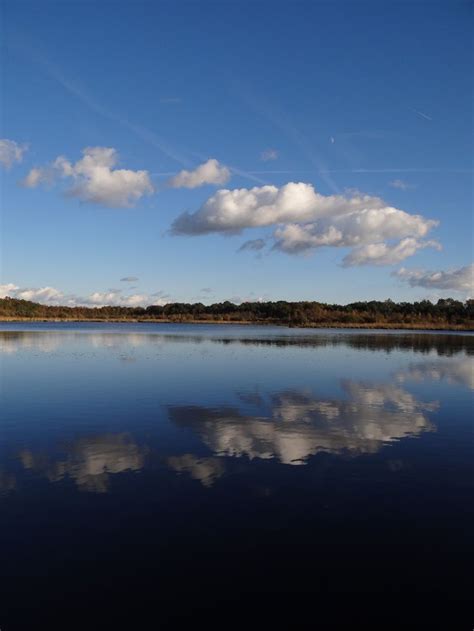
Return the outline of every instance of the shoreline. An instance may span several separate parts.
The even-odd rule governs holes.
[[[86,318],[82,319],[74,318],[34,318],[8,317],[0,317],[0,323],[36,323],[92,323],[139,324],[146,323],[155,324],[159,323],[164,324],[238,325],[253,326],[278,326],[288,328],[348,329],[371,330],[377,329],[382,330],[408,330],[453,331],[474,332],[474,325],[457,325],[429,323],[398,323],[376,322],[372,323],[318,322],[309,322],[305,324],[292,324],[280,322],[233,320],[188,320],[158,319],[148,318],[144,319],[136,318]]]

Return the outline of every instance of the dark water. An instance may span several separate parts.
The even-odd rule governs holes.
[[[225,628],[240,619],[245,627],[326,628],[338,624],[387,628],[391,622],[421,628],[443,620],[444,628],[472,628],[470,607],[473,533],[473,444],[474,336],[452,334],[325,331],[227,326],[157,325],[40,325],[3,325],[0,334],[1,388],[0,465],[0,626],[1,630],[46,628],[105,628],[173,628],[180,622]]]

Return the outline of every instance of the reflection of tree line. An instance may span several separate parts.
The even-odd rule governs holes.
[[[13,353],[18,349],[52,352],[61,346],[78,340],[85,341],[95,348],[129,346],[135,347],[171,343],[189,343],[198,344],[208,342],[224,345],[236,345],[268,347],[301,347],[320,348],[344,346],[358,350],[389,351],[403,350],[426,354],[435,351],[438,355],[449,356],[461,353],[474,354],[474,336],[457,334],[383,333],[338,333],[330,332],[322,334],[289,334],[264,331],[256,337],[244,333],[238,337],[235,331],[226,337],[210,334],[204,330],[200,334],[152,333],[139,331],[131,333],[65,332],[29,331],[0,331],[0,353]]]
[[[409,334],[359,334],[345,334],[341,335],[333,334],[312,337],[308,336],[271,339],[260,338],[256,339],[250,338],[240,338],[236,340],[229,338],[213,339],[213,341],[224,344],[233,344],[238,343],[243,345],[258,346],[275,346],[318,347],[345,346],[359,350],[387,351],[408,350],[425,354],[435,351],[439,355],[444,355],[448,356],[463,352],[474,355],[474,336],[461,335]]]

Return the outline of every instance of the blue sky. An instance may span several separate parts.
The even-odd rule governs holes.
[[[145,304],[169,300],[210,302],[227,299],[301,299],[344,303],[361,299],[409,300],[444,296],[467,297],[472,279],[472,57],[472,6],[465,2],[148,2],[64,2],[4,2],[2,22],[2,197],[1,280],[4,293],[48,302]]]

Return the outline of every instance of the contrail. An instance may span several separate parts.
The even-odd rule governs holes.
[[[474,172],[474,169],[466,168],[446,168],[440,167],[438,168],[393,168],[371,169],[359,168],[361,169],[333,169],[326,171],[330,173],[470,173]]]
[[[149,144],[158,149],[168,157],[185,167],[191,166],[191,162],[183,155],[154,132],[140,125],[130,121],[104,106],[91,96],[81,87],[76,82],[66,78],[60,68],[43,54],[39,52],[22,38],[21,48],[25,50],[33,60],[39,65],[68,92],[77,98],[90,109],[100,115],[123,126],[131,131],[140,138]]]
[[[238,93],[242,100],[256,112],[264,116],[287,136],[306,156],[317,172],[322,175],[323,179],[328,187],[334,192],[338,193],[339,189],[331,177],[328,177],[329,170],[325,169],[325,165],[305,136],[291,123],[287,117],[282,114],[271,110],[269,106],[260,99],[258,99],[247,90],[243,88],[242,84],[236,82],[233,87]]]
[[[229,167],[232,172],[236,173],[236,174],[249,179],[258,183],[262,185],[264,185],[268,184],[268,181],[265,181],[255,175],[256,172],[251,172],[245,171],[233,166],[228,164],[227,166]]]

